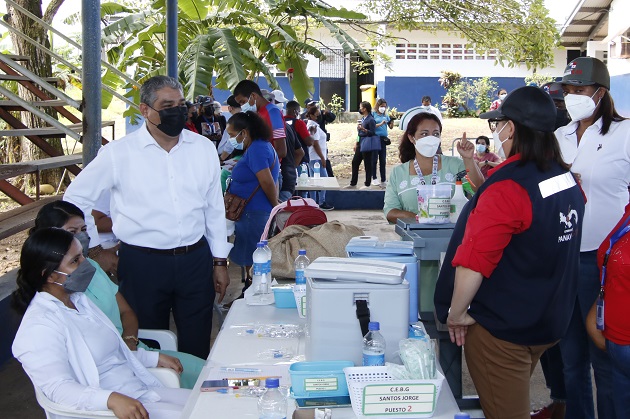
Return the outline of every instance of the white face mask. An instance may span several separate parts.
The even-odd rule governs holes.
[[[509,138],[509,137],[502,141],[499,135],[508,124],[507,123],[498,131],[493,132],[493,139],[495,146],[498,144],[497,154],[500,158],[505,159],[506,155],[503,149],[503,143],[505,143]]]
[[[499,95],[500,100],[502,101],[506,98],[507,94],[503,94]]]
[[[383,114],[385,113],[386,109],[386,107],[379,107],[379,112]]]
[[[247,102],[241,105],[241,111],[244,112],[250,111],[255,112],[257,112],[257,105],[255,101],[254,102],[252,106],[251,104],[250,106],[249,101],[252,100],[252,95],[250,95]]]
[[[591,117],[599,103],[595,104],[592,98],[596,94],[599,89],[599,87],[592,96],[581,95],[577,94],[567,94],[565,97],[565,102],[566,108],[573,121],[579,121]]]
[[[422,156],[430,158],[435,155],[441,142],[440,138],[433,136],[427,136],[417,139],[416,138],[415,148]]]

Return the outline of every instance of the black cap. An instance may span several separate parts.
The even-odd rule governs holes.
[[[482,119],[508,119],[523,125],[536,131],[549,132],[553,132],[555,127],[556,113],[556,107],[549,94],[546,94],[542,89],[532,86],[525,86],[514,90],[508,94],[498,109],[489,112],[483,113],[479,116]]]
[[[237,108],[237,107],[240,108],[241,106],[235,99],[234,95],[231,95],[227,98],[226,103],[226,104],[232,107]]]
[[[542,88],[545,92],[549,94],[553,100],[557,100],[564,101],[564,94],[562,88],[562,86],[560,82],[548,82],[543,85]]]
[[[305,104],[306,108],[309,104],[314,103],[312,104],[317,104],[318,102],[311,98],[307,98],[304,102],[304,106]]]
[[[589,57],[578,57],[569,63],[566,68],[561,83],[564,84],[579,86],[596,84],[605,87],[606,89],[610,89],[610,76],[607,68],[605,64],[597,58]]]

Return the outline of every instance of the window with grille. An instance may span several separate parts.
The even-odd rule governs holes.
[[[472,48],[468,48],[463,44],[435,44],[397,43],[395,49],[395,59],[398,60],[486,60],[495,60],[497,57],[497,49],[492,49],[483,54],[478,53]]]

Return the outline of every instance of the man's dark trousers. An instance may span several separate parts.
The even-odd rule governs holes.
[[[209,353],[212,322],[212,312],[215,295],[212,274],[213,270],[211,253],[207,243],[184,254],[169,255],[142,250],[123,243],[119,251],[118,273],[121,292],[137,315],[140,328],[151,329],[169,329],[170,312],[172,308],[178,335],[178,350],[206,359]]]

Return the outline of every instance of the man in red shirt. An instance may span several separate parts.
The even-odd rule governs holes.
[[[257,112],[268,124],[271,128],[273,138],[269,139],[280,158],[285,158],[287,151],[285,138],[286,136],[282,113],[278,107],[264,98],[258,85],[254,82],[250,80],[243,80],[237,84],[234,90],[234,98],[241,106],[241,111],[244,112],[250,111]]]

